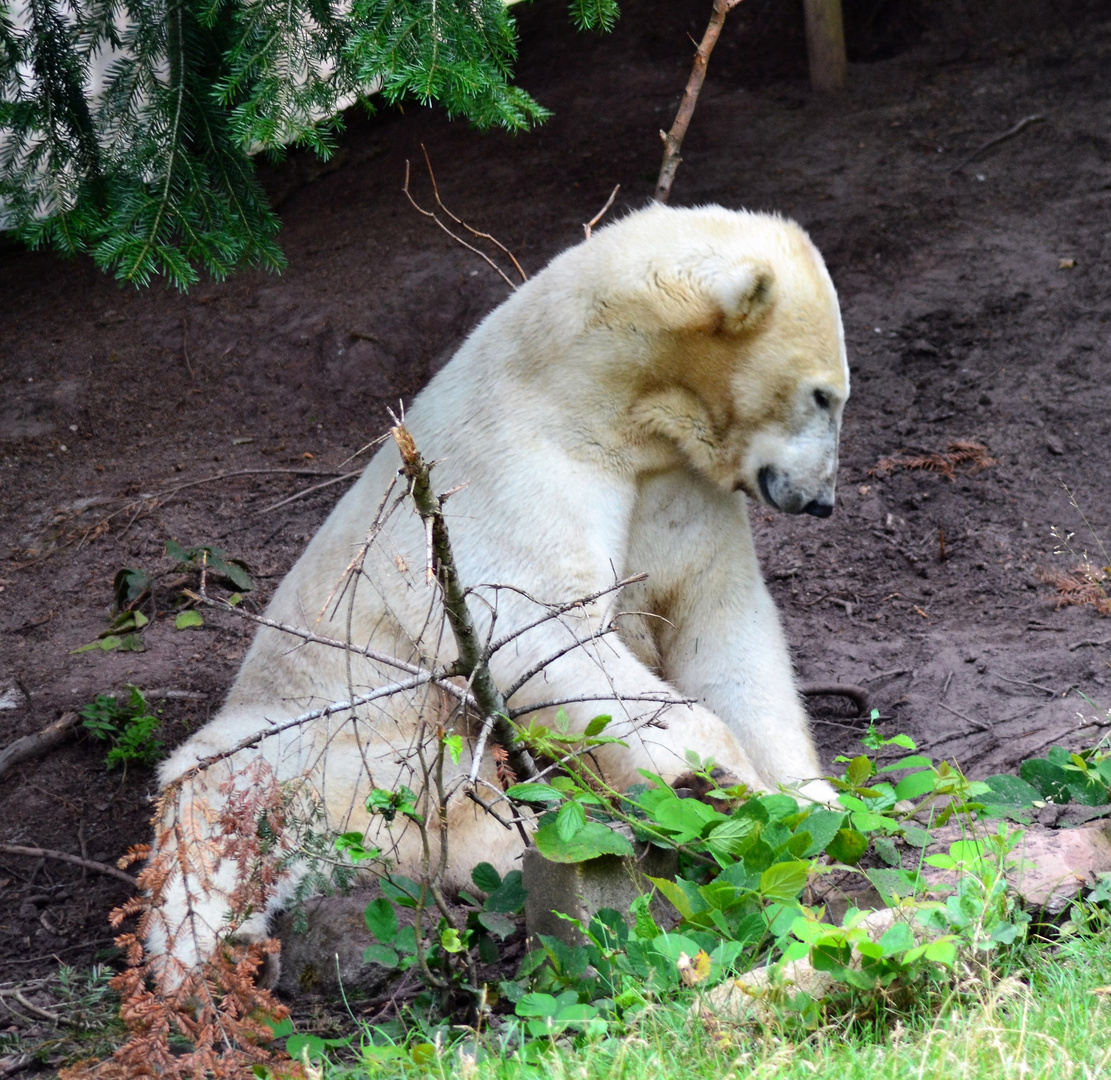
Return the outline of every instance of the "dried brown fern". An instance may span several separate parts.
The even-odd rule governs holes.
[[[280,949],[276,940],[238,946],[227,942],[247,914],[264,908],[277,886],[287,843],[284,830],[288,797],[265,761],[257,760],[219,785],[224,808],[217,818],[219,830],[205,829],[214,814],[204,797],[203,778],[199,794],[182,799],[182,781],[169,785],[156,801],[153,822],[157,835],[155,847],[135,846],[120,864],[150,859],[136,879],[146,895],[133,898],[112,912],[110,922],[117,928],[129,917],[138,916],[137,928],[115,939],[127,956],[128,966],[110,985],[122,994],[121,1014],[130,1038],[108,1061],[78,1065],[61,1073],[61,1080],[121,1080],[155,1076],[168,1080],[211,1077],[245,1080],[254,1076],[253,1065],[265,1065],[274,1077],[303,1077],[302,1067],[271,1047],[273,1024],[289,1015],[285,1007],[255,982],[267,957]],[[185,882],[185,890],[214,888],[210,875],[225,859],[235,865],[237,886],[228,901],[233,918],[220,929],[218,948],[202,966],[190,969],[173,955],[179,935],[195,932],[193,909],[178,926],[171,925],[163,905],[169,889]],[[165,949],[156,956],[148,955],[143,944],[153,933],[165,941]]]
[[[1037,575],[1040,580],[1055,587],[1058,592],[1056,607],[1071,606],[1093,606],[1100,616],[1111,615],[1111,600],[1105,588],[1111,580],[1106,569],[1084,564],[1068,572],[1038,568]]]
[[[969,473],[974,474],[999,463],[988,452],[986,446],[971,440],[951,440],[945,452],[903,453],[890,457],[881,458],[877,464],[867,471],[867,475],[873,477],[889,475],[897,469],[923,470],[940,473],[950,480],[955,480],[959,468],[966,466]]]

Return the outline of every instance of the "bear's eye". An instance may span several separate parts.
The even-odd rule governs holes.
[[[818,389],[813,392],[813,398],[816,404],[820,409],[827,410],[830,408],[831,402],[830,396],[822,390]]]

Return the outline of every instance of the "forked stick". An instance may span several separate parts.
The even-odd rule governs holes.
[[[422,151],[431,182],[436,205],[455,223],[477,238],[483,239],[493,244],[509,259],[520,278],[522,283],[528,280],[527,275],[511,251],[493,236],[472,227],[448,209],[443,203],[440,197],[437,184],[426,148],[422,145]],[[459,236],[446,226],[434,212],[423,208],[415,201],[409,189],[410,173],[410,163],[407,159],[403,192],[411,204],[420,214],[431,219],[448,235],[463,247],[482,258],[503,280],[511,290],[516,290],[517,286],[489,256]]]

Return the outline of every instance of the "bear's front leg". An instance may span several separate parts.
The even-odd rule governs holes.
[[[776,608],[760,574],[743,495],[724,492],[693,472],[679,470],[647,478],[640,486],[625,573],[648,572],[649,580],[630,589],[623,598],[625,609],[651,612],[645,621],[655,640],[660,674],[674,687],[720,718],[738,740],[766,787],[798,786],[806,797],[830,802],[836,795],[824,779],[795,683],[791,662]]]

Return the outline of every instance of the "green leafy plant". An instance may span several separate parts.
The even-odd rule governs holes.
[[[128,686],[126,699],[122,700],[110,695],[99,695],[80,711],[82,729],[96,740],[110,744],[105,761],[109,769],[122,764],[125,776],[128,765],[136,764],[142,767],[152,767],[163,755],[164,744],[157,737],[161,723],[160,718],[152,713],[141,691],[134,686]]]

